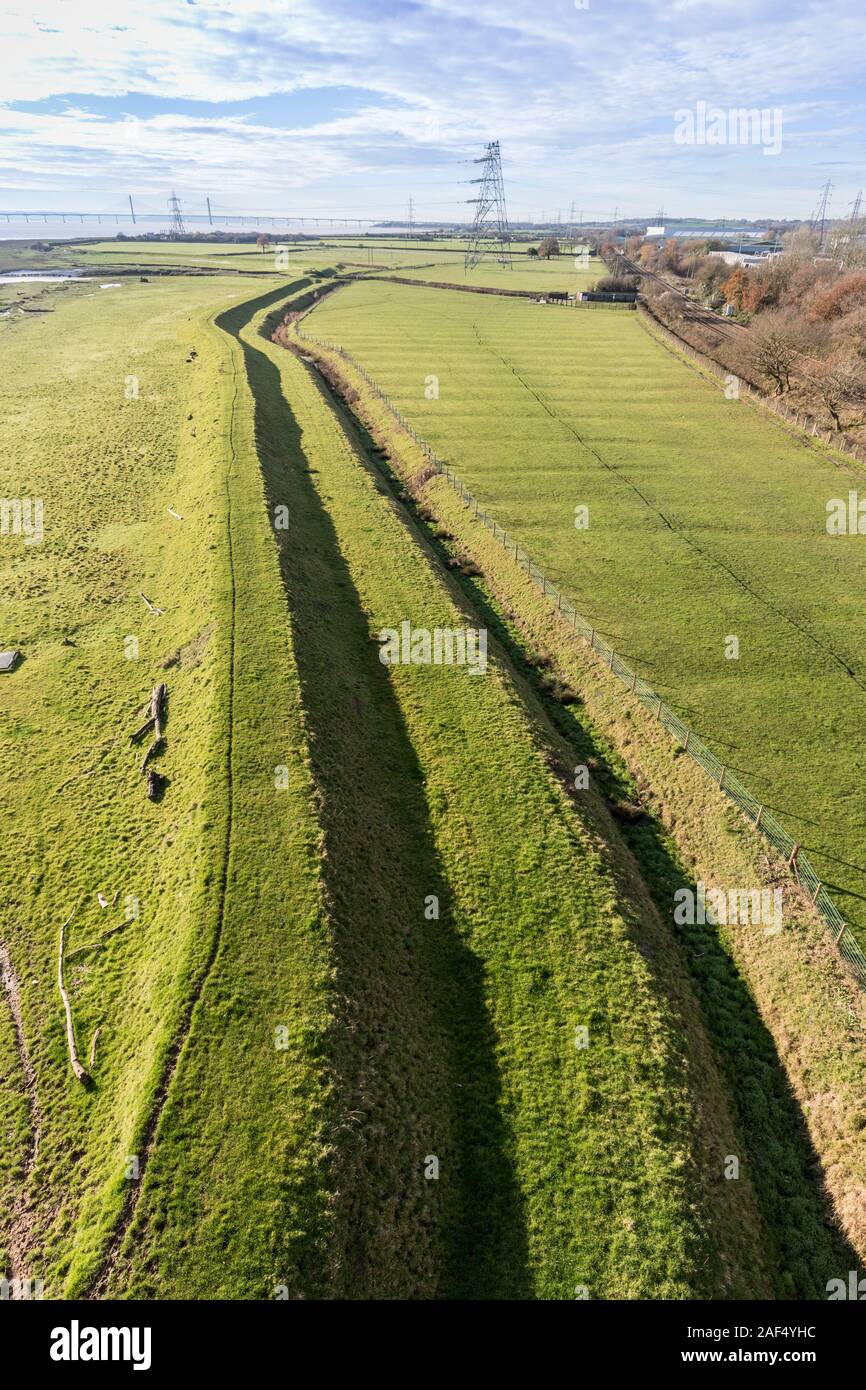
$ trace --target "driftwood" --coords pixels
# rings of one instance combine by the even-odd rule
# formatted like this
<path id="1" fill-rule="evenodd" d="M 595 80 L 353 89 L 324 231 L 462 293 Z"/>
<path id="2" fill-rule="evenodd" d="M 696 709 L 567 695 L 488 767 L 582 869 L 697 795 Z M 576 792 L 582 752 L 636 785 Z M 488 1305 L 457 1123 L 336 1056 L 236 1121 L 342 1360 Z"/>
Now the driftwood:
<path id="1" fill-rule="evenodd" d="M 160 797 L 166 783 L 166 779 L 154 768 L 149 768 L 147 775 L 147 794 L 150 800 L 157 801 Z"/>
<path id="2" fill-rule="evenodd" d="M 159 616 L 163 615 L 165 610 L 162 609 L 153 604 L 140 590 L 139 592 L 141 597 L 148 607 L 150 611 Z"/>
<path id="3" fill-rule="evenodd" d="M 72 1069 L 77 1079 L 85 1086 L 91 1084 L 91 1078 L 80 1062 L 77 1052 L 70 1001 L 65 987 L 63 966 L 66 929 L 75 914 L 75 908 L 73 912 L 61 928 L 60 935 L 58 973 L 58 985 L 65 1009 L 67 1042 Z"/>
<path id="4" fill-rule="evenodd" d="M 169 514 L 175 519 L 182 522 L 185 518 L 176 512 L 171 506 L 167 508 Z"/>
<path id="5" fill-rule="evenodd" d="M 129 921 L 125 919 L 99 935 L 95 940 L 84 944 L 67 953 L 66 958 L 67 962 L 91 951 L 100 949 L 109 939 L 129 925 Z"/>
<path id="6" fill-rule="evenodd" d="M 152 800 L 158 800 L 167 780 L 152 768 L 148 768 L 149 760 L 159 752 L 163 742 L 163 726 L 166 712 L 167 686 L 161 682 L 153 690 L 151 699 L 149 716 L 143 725 L 130 736 L 130 744 L 134 743 L 152 728 L 154 737 L 144 756 L 140 766 L 140 773 L 147 776 L 147 795 Z"/>
<path id="7" fill-rule="evenodd" d="M 165 711 L 165 704 L 167 696 L 167 686 L 162 682 L 154 688 L 151 703 L 151 711 L 149 723 L 153 723 L 154 737 L 153 741 L 145 753 L 140 770 L 144 776 L 150 758 L 156 755 L 163 742 L 162 727 Z"/>
<path id="8" fill-rule="evenodd" d="M 93 1067 L 95 1060 L 95 1056 L 97 1043 L 102 1030 L 100 1025 L 95 1030 L 92 1038 L 89 1057 L 89 1066 Z"/>

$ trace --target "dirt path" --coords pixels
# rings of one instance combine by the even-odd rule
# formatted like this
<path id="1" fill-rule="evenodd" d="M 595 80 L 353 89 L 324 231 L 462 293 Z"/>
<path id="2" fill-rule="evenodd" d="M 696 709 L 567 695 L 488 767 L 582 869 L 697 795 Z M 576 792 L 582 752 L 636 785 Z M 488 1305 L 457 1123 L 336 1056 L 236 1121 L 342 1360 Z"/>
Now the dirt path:
<path id="1" fill-rule="evenodd" d="M 29 1053 L 23 1023 L 19 984 L 6 946 L 0 942 L 0 977 L 8 1002 L 13 1021 L 30 1123 L 30 1139 L 21 1180 L 17 1187 L 10 1216 L 9 1253 L 11 1284 L 11 1295 L 14 1299 L 21 1282 L 30 1277 L 25 1262 L 34 1220 L 28 1197 L 29 1185 L 38 1157 L 42 1123 L 37 1092 L 36 1075 Z"/>

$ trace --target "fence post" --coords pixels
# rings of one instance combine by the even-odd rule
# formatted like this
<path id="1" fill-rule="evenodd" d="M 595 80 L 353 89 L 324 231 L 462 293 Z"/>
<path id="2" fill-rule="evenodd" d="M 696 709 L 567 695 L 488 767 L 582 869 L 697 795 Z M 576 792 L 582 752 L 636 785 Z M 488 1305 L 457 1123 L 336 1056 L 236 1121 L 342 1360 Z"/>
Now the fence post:
<path id="1" fill-rule="evenodd" d="M 690 730 L 691 729 L 687 728 L 686 733 L 685 740 L 683 745 L 684 751 L 688 751 L 689 746 L 690 734 Z"/>
<path id="2" fill-rule="evenodd" d="M 755 828 L 756 830 L 760 828 L 760 826 L 763 814 L 764 808 L 763 804 L 760 804 L 758 814 L 755 823 Z"/>
<path id="3" fill-rule="evenodd" d="M 632 694 L 634 694 L 636 689 L 636 684 L 637 676 L 636 672 L 633 672 L 631 685 L 630 689 Z"/>
<path id="4" fill-rule="evenodd" d="M 615 651 L 611 649 L 609 661 L 608 666 L 609 664 L 609 670 L 613 670 L 614 652 Z"/>
<path id="5" fill-rule="evenodd" d="M 723 788 L 724 777 L 727 769 L 725 764 L 723 765 L 719 779 L 719 784 L 720 789 L 724 789 Z"/>

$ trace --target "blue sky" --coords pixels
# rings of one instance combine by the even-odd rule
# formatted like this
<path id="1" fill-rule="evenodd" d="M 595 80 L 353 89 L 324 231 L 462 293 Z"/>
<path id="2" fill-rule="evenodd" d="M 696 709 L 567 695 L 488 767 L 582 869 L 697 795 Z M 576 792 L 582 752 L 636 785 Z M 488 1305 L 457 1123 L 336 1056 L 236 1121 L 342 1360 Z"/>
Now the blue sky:
<path id="1" fill-rule="evenodd" d="M 866 8 L 857 0 L 574 0 L 303 0 L 66 0 L 0 0 L 0 43 L 5 58 L 0 90 L 0 211 L 26 207 L 121 211 L 130 192 L 141 211 L 161 211 L 173 185 L 189 212 L 203 211 L 206 194 L 218 211 L 399 218 L 411 194 L 420 221 L 465 218 L 472 158 L 489 138 L 502 142 L 509 210 L 515 218 L 568 215 L 572 202 L 585 216 L 648 215 L 663 206 L 669 215 L 721 217 L 809 216 L 822 182 L 833 179 L 832 213 L 843 216 L 866 177 Z M 699 102 L 712 109 L 759 108 L 780 136 L 778 153 L 725 136 L 721 143 L 685 143 L 675 135 L 683 111 L 697 111 Z"/>

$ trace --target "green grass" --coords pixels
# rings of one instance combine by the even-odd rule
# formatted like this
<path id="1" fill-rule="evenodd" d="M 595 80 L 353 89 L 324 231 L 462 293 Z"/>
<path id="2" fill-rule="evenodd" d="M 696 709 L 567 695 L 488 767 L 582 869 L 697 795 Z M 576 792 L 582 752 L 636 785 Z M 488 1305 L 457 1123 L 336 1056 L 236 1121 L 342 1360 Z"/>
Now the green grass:
<path id="1" fill-rule="evenodd" d="M 123 1200 L 127 1156 L 137 1153 L 145 1116 L 188 996 L 207 957 L 216 919 L 220 856 L 225 836 L 226 630 L 223 396 L 229 363 L 207 336 L 210 313 L 248 291 L 235 281 L 176 279 L 101 293 L 90 286 L 58 300 L 55 314 L 4 325 L 0 341 L 7 390 L 0 495 L 44 499 L 44 541 L 31 547 L 12 534 L 0 539 L 1 645 L 21 647 L 25 661 L 4 682 L 0 729 L 0 762 L 5 790 L 0 841 L 4 890 L 0 930 L 22 985 L 23 1009 L 44 1123 L 32 1194 L 35 1221 L 28 1259 L 31 1276 L 43 1278 L 48 1296 L 79 1286 L 93 1269 Z M 127 735 L 142 721 L 137 709 L 162 678 L 169 684 L 168 745 L 159 765 L 171 781 L 162 804 L 148 802 Z M 67 1057 L 56 972 L 59 927 L 77 905 L 68 940 L 67 975 L 80 1051 L 86 1061 L 93 1031 L 101 1025 L 92 1091 L 74 1081 Z M 72 955 L 124 920 L 126 900 L 136 899 L 140 913 L 99 949 Z M 115 908 L 100 911 L 96 892 L 119 896 Z M 16 1071 L 4 1031 L 3 1076 Z M 13 1211 L 13 1193 L 7 1183 L 2 1204 L 4 1223 Z M 166 610 L 160 619 L 149 613 L 138 591 Z M 138 400 L 124 395 L 131 375 L 138 378 Z"/>
<path id="2" fill-rule="evenodd" d="M 798 838 L 853 926 L 865 937 L 862 784 L 866 761 L 859 735 L 864 703 L 866 622 L 858 600 L 861 538 L 827 536 L 825 504 L 858 481 L 745 405 L 732 401 L 652 340 L 633 316 L 590 311 L 558 312 L 531 305 L 456 295 L 374 284 L 348 287 L 322 305 L 309 321 L 311 331 L 344 344 L 367 368 L 421 433 L 630 664 L 636 667 Z M 574 529 L 577 506 L 589 507 L 589 529 Z M 725 659 L 726 638 L 739 637 L 739 660 Z M 439 400 L 424 397 L 428 376 L 439 377 Z"/>
<path id="3" fill-rule="evenodd" d="M 671 1004 L 646 960 L 647 905 L 610 850 L 577 819 L 501 663 L 482 680 L 461 669 L 402 667 L 386 671 L 377 658 L 376 631 L 408 617 L 417 626 L 464 626 L 467 618 L 353 453 L 301 364 L 257 335 L 255 324 L 241 330 L 255 405 L 256 435 L 270 503 L 289 505 L 293 526 L 280 551 L 324 838 L 323 872 L 335 969 L 336 1017 L 327 1055 L 334 1088 L 334 1262 L 329 1290 L 345 1296 L 573 1296 L 575 1284 L 588 1283 L 598 1297 L 756 1291 L 763 1279 L 750 1189 L 717 1184 L 715 1174 L 727 1120 L 704 1065 L 699 1025 Z M 574 1028 L 584 1020 L 596 1041 L 585 1056 L 574 1047 Z M 428 1152 L 441 1160 L 439 1183 L 426 1184 L 421 1171 Z M 424 899 L 431 891 L 441 900 L 441 921 L 425 922 Z"/>
<path id="4" fill-rule="evenodd" d="M 0 366 L 10 382 L 0 495 L 44 498 L 45 540 L 0 539 L 1 646 L 21 646 L 26 660 L 3 684 L 0 938 L 17 971 L 42 1123 L 38 1160 L 27 1192 L 20 1183 L 32 1139 L 15 1036 L 5 1005 L 0 1020 L 0 1253 L 26 1236 L 23 1273 L 45 1280 L 47 1296 L 193 1297 L 572 1298 L 581 1284 L 596 1298 L 813 1296 L 831 1247 L 802 1178 L 803 1152 L 781 1142 L 788 1103 L 768 1050 L 748 1061 L 749 1097 L 741 1104 L 717 1043 L 730 1023 L 747 1051 L 760 1035 L 736 979 L 714 995 L 681 951 L 609 812 L 603 783 L 578 806 L 556 772 L 595 730 L 556 724 L 494 604 L 450 578 L 424 534 L 402 514 L 360 433 L 297 358 L 269 340 L 282 306 L 308 303 L 313 280 L 247 282 L 219 274 L 52 290 L 54 314 L 0 324 Z M 412 301 L 430 320 L 405 326 L 404 357 L 421 365 L 424 338 L 446 358 L 443 322 L 457 345 L 440 378 L 455 394 L 466 350 L 500 328 L 514 342 L 515 305 L 378 284 L 342 290 L 315 311 L 313 323 Z M 497 634 L 486 676 L 458 667 L 382 666 L 376 636 L 383 627 L 458 628 L 489 620 Z M 128 738 L 156 681 L 169 683 L 165 797 L 150 804 Z M 81 1055 L 101 1028 L 89 1090 L 69 1070 L 56 977 L 57 931 L 74 907 L 66 972 Z M 727 1154 L 755 1153 L 782 1166 L 780 1184 L 748 1169 L 736 1184 L 719 1181 Z M 675 869 L 633 844 L 660 904 Z M 779 1239 L 782 1186 L 797 1206 L 791 1240 Z M 518 305 L 539 324 L 590 317 Z M 771 1143 L 759 1150 L 757 1114 L 771 1097 Z M 507 441 L 524 416 L 504 391 Z M 460 437 L 478 443 L 470 398 Z M 288 508 L 289 530 L 274 530 L 275 506 Z M 124 1170 L 134 1154 L 144 1174 L 131 1184 Z M 441 1166 L 436 1182 L 423 1176 L 431 1155 Z M 119 901 L 101 912 L 97 890 Z"/>
<path id="5" fill-rule="evenodd" d="M 785 932 L 771 940 L 755 929 L 681 928 L 660 947 L 671 989 L 678 993 L 681 960 L 697 997 L 701 1023 L 690 1031 L 688 1051 L 694 1062 L 701 1056 L 704 1028 L 725 1081 L 727 1100 L 710 1102 L 713 1084 L 706 1086 L 707 1105 L 732 1108 L 738 1132 L 736 1152 L 753 1182 L 763 1225 L 762 1240 L 777 1297 L 822 1297 L 827 1280 L 861 1259 L 866 1239 L 859 1200 L 866 1166 L 862 1127 L 864 1001 L 844 975 L 821 924 L 803 898 L 787 896 Z M 696 766 L 673 748 L 663 728 L 636 701 L 633 708 L 602 664 L 553 613 L 549 602 L 441 477 L 429 477 L 424 456 L 355 371 L 328 354 L 323 355 L 359 396 L 355 406 L 381 443 L 399 477 L 408 481 L 436 548 L 447 556 L 472 556 L 485 577 L 463 581 L 472 602 L 513 656 L 519 687 L 530 686 L 529 703 L 539 726 L 549 725 L 554 759 L 564 771 L 581 762 L 592 769 L 590 789 L 580 799 L 581 809 L 612 847 L 620 837 L 595 801 L 640 803 L 645 810 L 639 820 L 621 827 L 663 919 L 669 921 L 674 892 L 701 879 L 709 883 L 777 884 L 785 868 L 768 862 L 759 841 Z M 564 708 L 551 693 L 552 676 L 581 694 L 579 701 Z"/>

